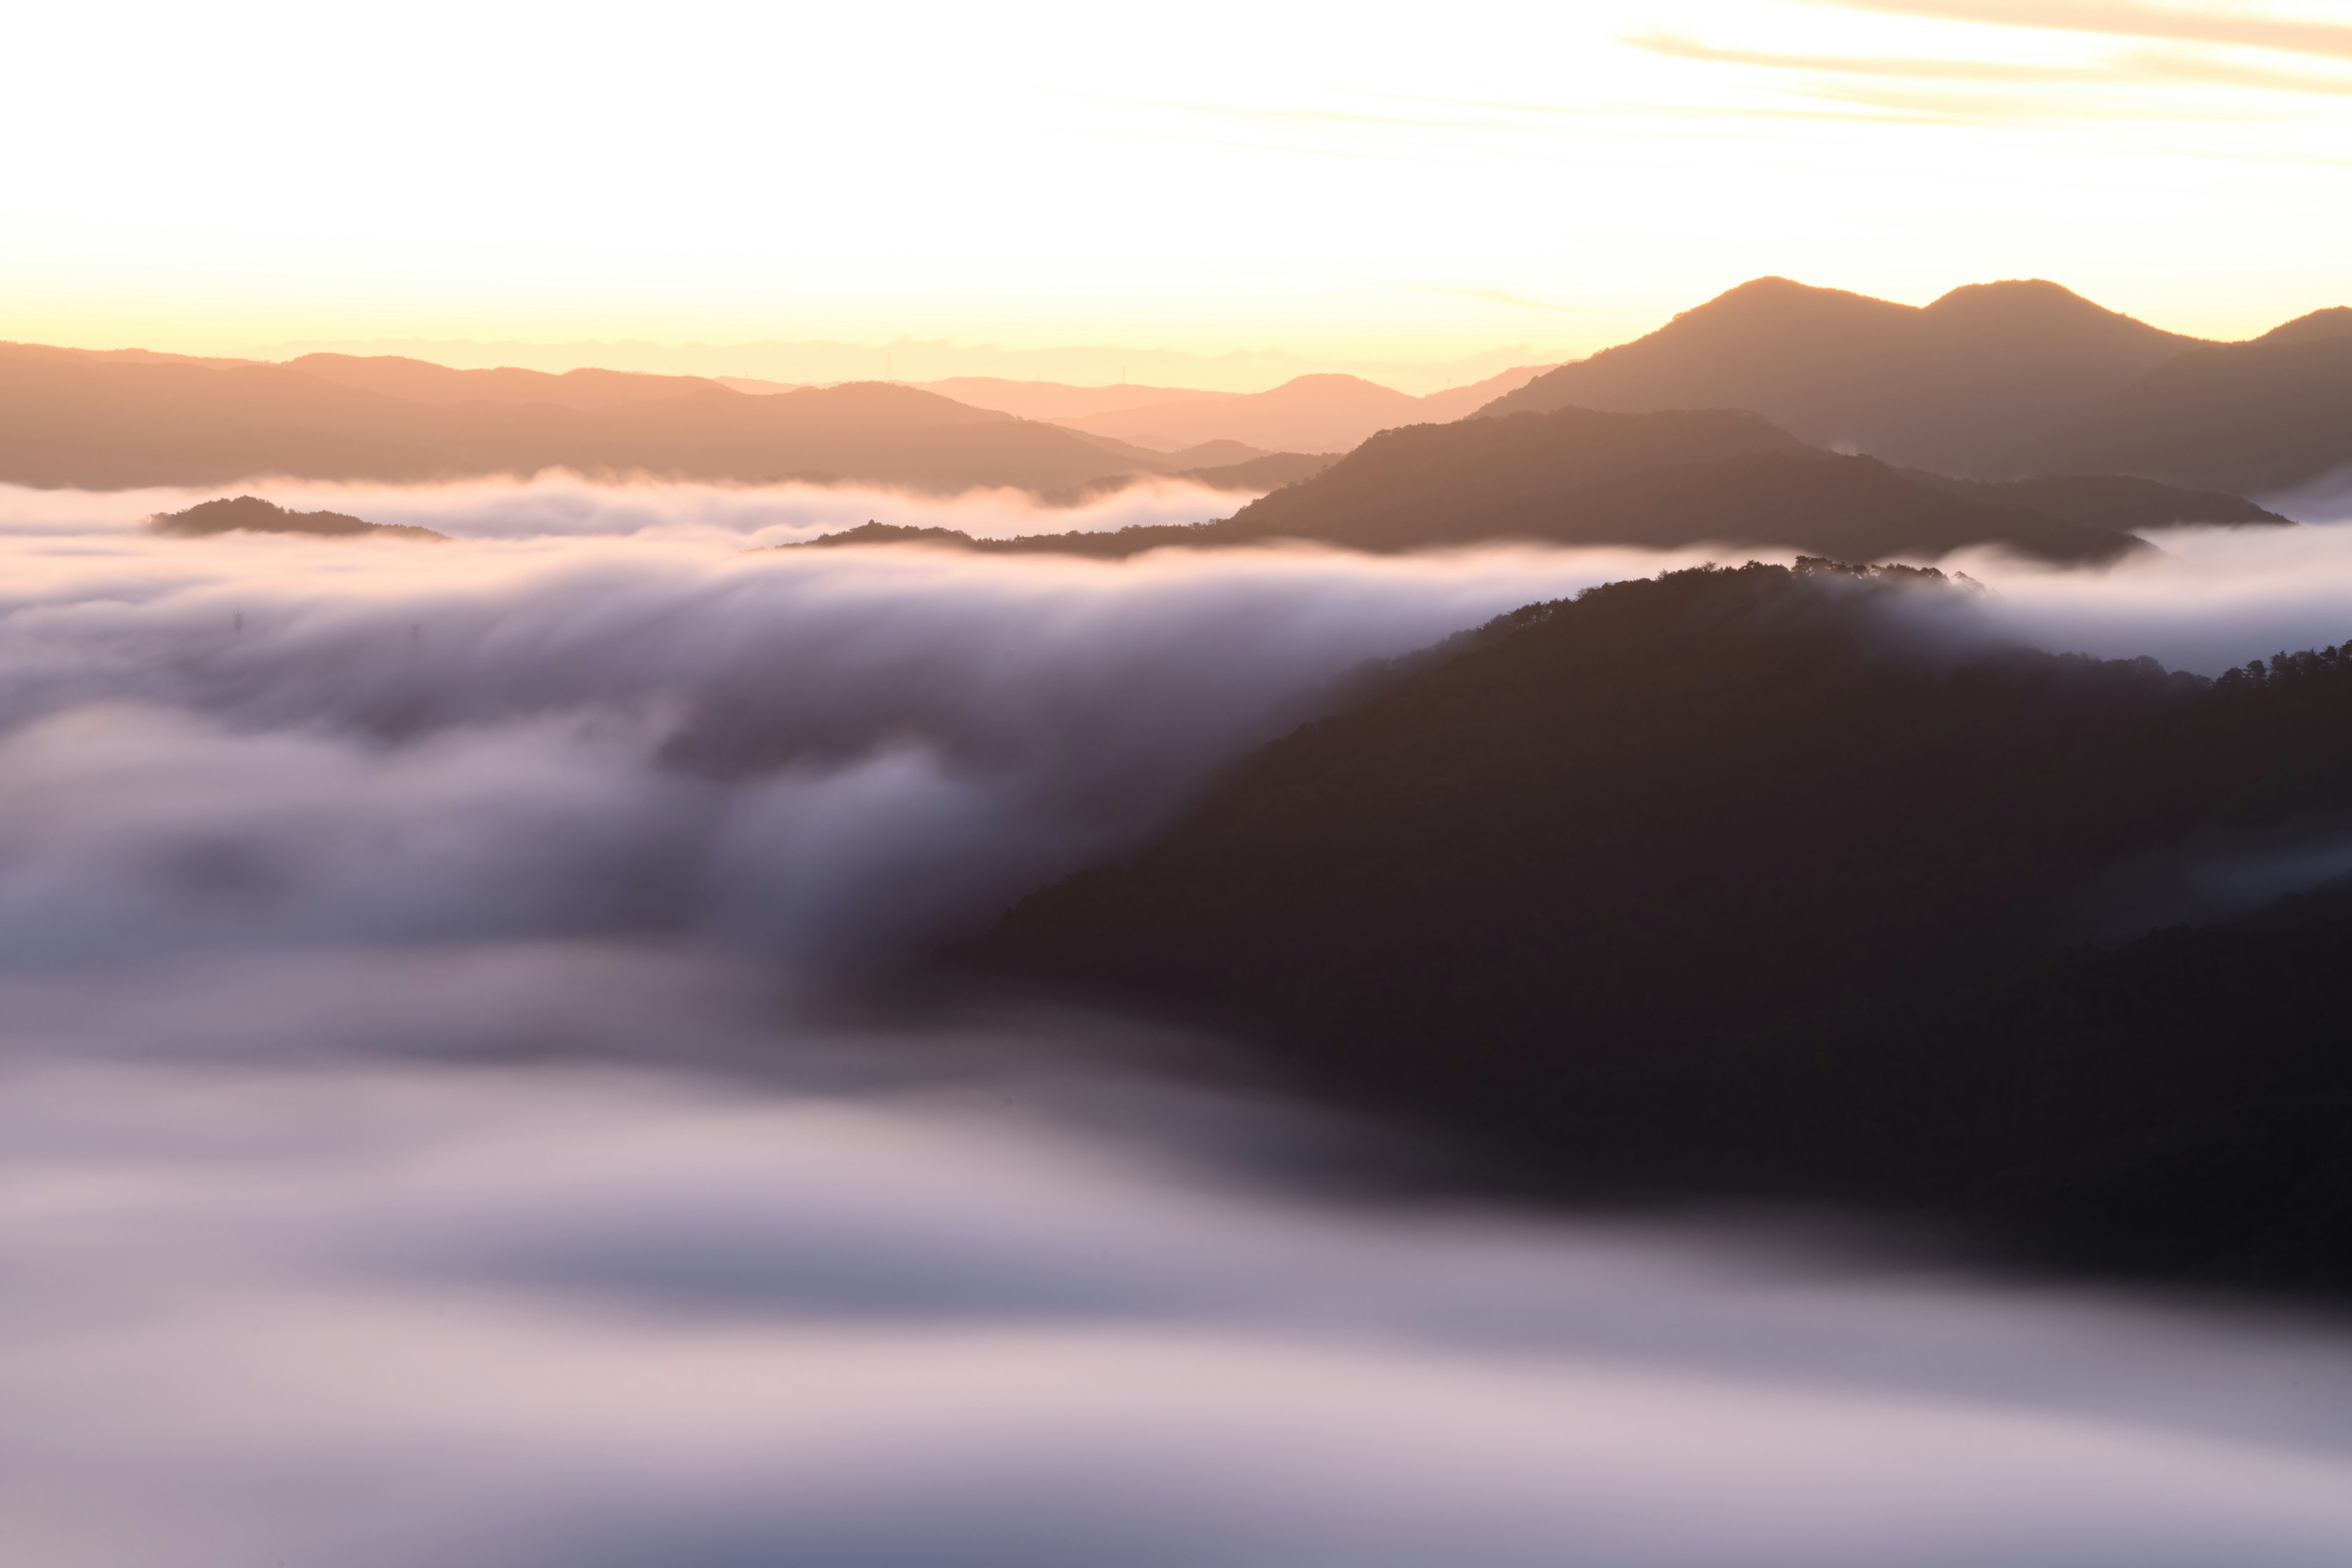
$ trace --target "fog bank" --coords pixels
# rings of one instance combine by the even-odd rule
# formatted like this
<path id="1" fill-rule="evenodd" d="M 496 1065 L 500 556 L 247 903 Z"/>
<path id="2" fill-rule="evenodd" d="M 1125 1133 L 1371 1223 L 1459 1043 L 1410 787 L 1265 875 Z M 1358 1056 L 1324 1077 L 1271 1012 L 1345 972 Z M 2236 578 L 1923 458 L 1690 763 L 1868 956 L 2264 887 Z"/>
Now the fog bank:
<path id="1" fill-rule="evenodd" d="M 331 510 L 379 523 L 418 526 L 461 538 L 625 537 L 763 547 L 791 542 L 873 521 L 899 525 L 950 527 L 983 538 L 1196 521 L 1227 516 L 1255 497 L 1174 479 L 1143 479 L 1105 495 L 1055 505 L 1019 489 L 973 490 L 950 499 L 864 484 L 730 485 L 648 479 L 629 483 L 593 480 L 551 469 L 527 481 L 490 479 L 413 486 L 256 478 L 236 487 L 296 510 Z M 179 510 L 225 493 L 217 489 L 160 488 L 103 492 L 35 489 L 0 484 L 0 536 L 131 529 L 155 513 Z"/>
<path id="2" fill-rule="evenodd" d="M 747 552 L 787 519 L 773 498 L 545 484 L 358 499 L 314 488 L 270 497 L 461 535 L 449 544 L 142 535 L 114 496 L 0 494 L 0 1544 L 42 1568 L 488 1563 L 597 1568 L 1257 1563 L 1617 1565 L 2336 1564 L 2352 1550 L 2352 1341 L 2313 1325 L 1971 1280 L 1948 1267 L 1777 1232 L 1559 1220 L 1395 1185 L 1407 1163 L 1379 1132 L 1309 1113 L 1214 1066 L 1222 1048 L 1117 1018 L 1038 1013 L 850 1021 L 809 1013 L 805 981 L 906 953 L 1151 830 L 1234 756 L 1362 688 L 1368 668 L 1524 603 L 1704 558 L 1516 549 L 1383 559 L 1311 551 L 1167 552 L 1120 563 L 885 551 Z M 2162 560 L 2068 575 L 1973 558 L 1964 629 L 2208 668 L 2352 632 L 2352 532 L 2251 531 L 2168 536 Z M 973 524 L 939 506 L 885 521 Z"/>
<path id="3" fill-rule="evenodd" d="M 2352 1545 L 2352 1348 L 2318 1331 L 1981 1285 L 1885 1260 L 1851 1264 L 1767 1235 L 1564 1224 L 1463 1205 L 1320 1196 L 1268 1173 L 1373 1152 L 1365 1137 L 1231 1091 L 1140 1076 L 1134 1031 L 1107 1020 L 1019 1016 L 895 1035 L 781 1022 L 767 976 L 711 955 L 547 946 L 215 962 L 119 986 L 17 980 L 1 999 L 22 1024 L 0 1070 L 0 1216 L 10 1255 L 0 1359 L 0 1534 L 44 1565 L 498 1563 L 639 1565 L 1231 1563 L 1707 1564 L 2332 1564 Z"/>

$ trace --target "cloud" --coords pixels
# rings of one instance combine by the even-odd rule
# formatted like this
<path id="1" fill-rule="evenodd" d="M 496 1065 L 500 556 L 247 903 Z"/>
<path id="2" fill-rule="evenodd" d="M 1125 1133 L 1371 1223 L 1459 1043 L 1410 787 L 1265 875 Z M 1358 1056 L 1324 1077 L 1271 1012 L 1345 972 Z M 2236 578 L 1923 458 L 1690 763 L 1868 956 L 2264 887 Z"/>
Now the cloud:
<path id="1" fill-rule="evenodd" d="M 1794 71 L 2000 84 L 2060 84 L 2095 79 L 2103 73 L 2084 68 L 2039 66 L 1946 58 L 1927 58 L 1793 54 L 1713 46 L 1682 34 L 1660 29 L 1625 35 L 1622 42 L 1668 58 Z"/>
<path id="2" fill-rule="evenodd" d="M 0 1060 L 0 1227 L 13 1264 L 0 1354 L 0 1533 L 51 1568 L 312 1561 L 384 1568 L 465 1558 L 519 1563 L 1110 1563 L 1297 1560 L 1511 1568 L 1544 1563 L 2098 1563 L 2318 1568 L 2352 1544 L 2352 1365 L 2336 1336 L 1927 1275 L 1773 1232 L 1566 1224 L 1446 1202 L 1396 1208 L 1268 1182 L 1239 1163 L 1378 1143 L 1230 1089 L 1135 1076 L 1117 1025 L 1081 1017 L 976 1018 L 888 1031 L 793 1020 L 755 970 L 703 953 L 542 944 L 237 958 L 123 981 L 51 976 L 0 982 L 13 1032 Z"/>
<path id="3" fill-rule="evenodd" d="M 2255 48 L 2325 58 L 2352 60 L 2352 25 L 2289 16 L 2247 5 L 2150 4 L 2141 0 L 1808 0 L 1812 4 L 1845 9 L 2020 28 Z"/>
<path id="4" fill-rule="evenodd" d="M 1496 554 L 1431 565 L 1311 552 L 1165 556 L 1124 564 L 884 550 L 750 553 L 662 525 L 711 503 L 704 492 L 573 496 L 553 528 L 623 510 L 630 537 L 463 541 L 425 548 L 272 539 L 163 541 L 90 520 L 81 536 L 19 534 L 10 545 L 0 678 L 0 967 L 256 945 L 462 940 L 659 930 L 729 938 L 812 964 L 877 952 L 971 920 L 1150 828 L 1224 761 L 1317 710 L 1364 661 L 1399 655 L 1522 601 L 1571 590 L 1654 557 Z M 533 487 L 381 501 L 464 532 L 509 529 L 551 492 Z"/>
<path id="5" fill-rule="evenodd" d="M 1967 1280 L 1784 1232 L 1567 1223 L 1434 1194 L 1373 1199 L 1407 1157 L 1378 1132 L 1271 1099 L 1189 1037 L 1096 1014 L 813 1010 L 809 983 L 911 947 L 1145 831 L 1244 748 L 1333 700 L 1362 668 L 1511 606 L 1670 563 L 1631 552 L 1501 550 L 1390 560 L 1316 552 L 1164 552 L 1125 563 L 985 560 L 918 551 L 743 552 L 772 498 L 556 484 L 377 494 L 371 505 L 468 537 L 416 550 L 291 540 L 160 541 L 125 526 L 118 497 L 1 495 L 0 810 L 0 1540 L 47 1568 L 317 1563 L 681 1565 L 1338 1562 L 1358 1564 L 2082 1563 L 2316 1568 L 2352 1550 L 2352 1361 L 2335 1334 Z M 1975 557 L 1966 633 L 2218 667 L 2341 626 L 2352 533 L 2317 528 L 2176 533 L 2158 559 L 2090 574 Z"/>
<path id="6" fill-rule="evenodd" d="M 2277 70 L 2187 49 L 2139 49 L 2082 64 L 2053 65 L 1961 58 L 1801 54 L 1715 46 L 1676 32 L 1654 30 L 1624 36 L 1623 43 L 1666 58 L 1749 68 L 1812 79 L 1800 88 L 1808 97 L 1958 120 L 2171 117 L 2183 113 L 2178 102 L 2157 105 L 2085 95 L 2090 89 L 2126 89 L 2181 86 L 2211 86 L 2327 97 L 2352 95 L 2352 78 Z M 1954 84 L 2036 90 L 2006 94 L 1963 94 L 1905 85 L 1913 83 Z M 1865 79 L 1881 86 L 1855 86 L 1847 79 Z"/>

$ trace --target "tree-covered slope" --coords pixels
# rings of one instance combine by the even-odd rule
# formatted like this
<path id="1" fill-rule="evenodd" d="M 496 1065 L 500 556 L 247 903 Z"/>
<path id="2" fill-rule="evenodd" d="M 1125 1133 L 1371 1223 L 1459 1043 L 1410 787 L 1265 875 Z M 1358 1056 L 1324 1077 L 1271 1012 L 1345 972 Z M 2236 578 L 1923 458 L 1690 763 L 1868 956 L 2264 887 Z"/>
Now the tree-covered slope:
<path id="1" fill-rule="evenodd" d="M 2351 994 L 2332 964 L 2273 964 L 2209 890 L 2211 869 L 2352 835 L 2352 665 L 2339 649 L 2213 683 L 2134 662 L 1961 646 L 1921 629 L 1958 589 L 1917 577 L 1754 566 L 1623 584 L 1518 614 L 1467 651 L 1265 750 L 1132 860 L 1085 873 L 1028 899 L 966 955 L 985 967 L 1160 1003 L 1245 1030 L 1341 1089 L 1465 1123 L 1580 1177 L 1700 1192 L 1808 1192 L 1984 1215 L 2177 1266 L 2216 1264 L 2277 1182 L 2252 1181 L 2195 1224 L 2165 1225 L 2162 1196 L 2189 1178 L 2164 1163 L 2240 1160 L 2252 1135 L 2196 1134 L 2200 1118 L 2305 1129 L 2284 1182 L 2352 1133 Z M 2277 916 L 2309 958 L 2352 930 L 2341 899 Z M 2350 1229 L 2293 1268 L 2352 1268 Z M 2105 949 L 2185 912 L 2209 928 Z M 2137 974 L 2162 974 L 2171 993 L 2136 990 Z"/>

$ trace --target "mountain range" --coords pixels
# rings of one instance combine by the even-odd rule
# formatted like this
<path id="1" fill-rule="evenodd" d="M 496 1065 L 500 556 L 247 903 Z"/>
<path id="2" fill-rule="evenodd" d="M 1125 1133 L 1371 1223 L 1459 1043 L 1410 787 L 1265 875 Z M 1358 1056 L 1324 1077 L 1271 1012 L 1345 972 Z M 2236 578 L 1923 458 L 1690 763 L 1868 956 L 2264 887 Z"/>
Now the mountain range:
<path id="1" fill-rule="evenodd" d="M 1785 548 L 1855 559 L 1931 558 L 1979 544 L 2056 562 L 2109 561 L 2147 548 L 2132 531 L 2179 522 L 2282 524 L 2287 520 L 2237 497 L 2116 476 L 2076 476 L 2010 482 L 1958 480 L 1810 447 L 1755 414 L 1717 410 L 1618 415 L 1573 407 L 1385 430 L 1317 474 L 1263 496 L 1221 521 L 977 542 L 942 529 L 860 528 L 821 542 L 954 545 L 1001 552 L 1045 552 L 1118 557 L 1164 546 L 1216 547 L 1297 539 L 1368 551 L 1396 551 L 1509 541 L 1672 549 L 1705 544 Z"/>
<path id="2" fill-rule="evenodd" d="M 2168 332 L 2100 307 L 2048 280 L 2017 280 L 1961 287 L 1922 308 L 1765 277 L 1737 287 L 1639 339 L 1552 370 L 1484 406 L 1486 416 L 1577 406 L 1629 413 L 1718 406 L 1756 411 L 1810 443 L 1956 476 L 2006 479 L 2033 474 L 2121 472 L 2191 486 L 2260 492 L 2297 487 L 2352 462 L 2352 309 L 2318 310 L 2246 343 L 2213 343 Z"/>
<path id="3" fill-rule="evenodd" d="M 532 473 L 547 468 L 727 482 L 863 481 L 941 493 L 1004 486 L 1047 495 L 1096 493 L 1139 477 L 1183 475 L 1229 489 L 1263 483 L 1261 471 L 1239 480 L 1221 470 L 1279 456 L 1229 440 L 1168 454 L 966 405 L 909 387 L 871 382 L 751 395 L 701 379 L 578 370 L 560 375 L 518 369 L 459 371 L 411 360 L 313 355 L 285 364 L 228 363 L 0 344 L 0 482 L 98 489 L 226 484 L 257 476 L 389 483 Z M 1287 478 L 1312 469 L 1313 458 L 1272 465 Z"/>
<path id="4" fill-rule="evenodd" d="M 740 483 L 847 479 L 942 493 L 993 486 L 1072 500 L 1152 476 L 1183 476 L 1228 491 L 1259 490 L 1316 472 L 1315 454 L 1351 452 L 1384 431 L 1386 472 L 1432 507 L 1454 504 L 1396 466 L 1402 452 L 1447 462 L 1447 444 L 1395 444 L 1394 432 L 1525 414 L 1746 411 L 1809 447 L 1936 476 L 1993 481 L 2117 474 L 2253 497 L 2291 491 L 2352 465 L 2352 308 L 2317 310 L 2247 342 L 2211 343 L 2148 326 L 2041 279 L 1969 285 L 1920 308 L 1768 277 L 1742 284 L 1637 340 L 1549 370 L 1528 367 L 1420 398 L 1348 375 L 1307 375 L 1255 395 L 961 378 L 926 389 L 880 382 L 820 387 L 601 371 L 457 370 L 406 359 L 312 353 L 282 364 L 0 344 L 0 482 L 92 487 L 225 484 L 257 476 L 395 481 L 566 469 Z M 1861 505 L 1872 486 L 1917 505 L 1886 480 L 1848 478 L 1845 506 Z M 1717 509 L 1720 497 L 1696 491 L 1661 505 Z"/>

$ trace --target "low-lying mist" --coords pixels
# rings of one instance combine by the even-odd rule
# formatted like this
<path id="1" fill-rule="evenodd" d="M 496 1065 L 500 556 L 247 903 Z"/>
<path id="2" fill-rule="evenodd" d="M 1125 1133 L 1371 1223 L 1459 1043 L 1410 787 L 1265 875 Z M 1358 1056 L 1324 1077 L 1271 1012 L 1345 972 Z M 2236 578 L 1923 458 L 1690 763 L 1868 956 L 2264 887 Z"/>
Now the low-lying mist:
<path id="1" fill-rule="evenodd" d="M 270 500 L 439 529 L 453 543 L 147 536 L 135 519 L 195 497 L 0 495 L 0 1542 L 44 1568 L 238 1564 L 2336 1564 L 2352 1546 L 2352 1344 L 2331 1328 L 1972 1279 L 1925 1252 L 1858 1249 L 1784 1231 L 1511 1213 L 1409 1180 L 1417 1153 L 1257 1086 L 1219 1045 L 1099 1015 L 813 1011 L 805 982 L 919 953 L 1032 887 L 1139 839 L 1244 750 L 1340 700 L 1391 659 L 1516 605 L 1703 557 L 1504 549 L 1409 559 L 1274 550 L 1094 562 L 741 547 L 874 517 L 996 532 L 1038 526 L 1013 507 L 790 513 L 773 494 L 548 483 L 415 492 L 272 489 Z M 1931 613 L 1941 628 L 2215 669 L 2351 630 L 2352 532 L 2252 530 L 2168 536 L 2162 558 L 2095 575 L 1956 562 L 1991 591 Z"/>
<path id="2" fill-rule="evenodd" d="M 1173 479 L 1140 479 L 1106 494 L 1055 503 L 1018 489 L 977 489 L 950 499 L 871 485 L 797 483 L 744 486 L 648 479 L 633 483 L 601 482 L 551 469 L 529 481 L 488 479 L 415 487 L 259 478 L 236 487 L 297 510 L 334 510 L 379 523 L 417 526 L 462 538 L 629 537 L 762 547 L 787 543 L 866 522 L 948 527 L 982 538 L 1195 522 L 1228 515 L 1253 497 Z M 146 518 L 216 498 L 221 490 L 170 488 L 102 492 L 43 490 L 0 485 L 0 532 L 66 533 L 136 526 Z"/>

